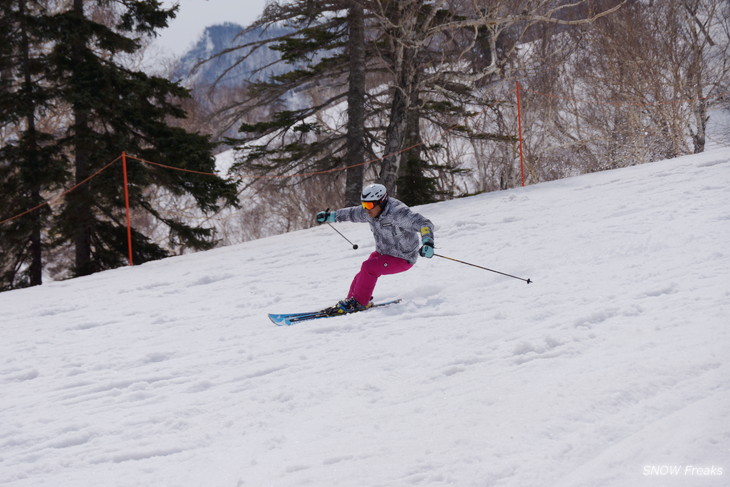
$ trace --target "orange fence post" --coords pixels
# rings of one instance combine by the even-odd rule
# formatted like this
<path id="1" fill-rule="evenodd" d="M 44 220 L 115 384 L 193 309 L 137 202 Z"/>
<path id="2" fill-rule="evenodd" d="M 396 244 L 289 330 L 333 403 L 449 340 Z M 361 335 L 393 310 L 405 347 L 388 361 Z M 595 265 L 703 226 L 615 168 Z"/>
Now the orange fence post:
<path id="1" fill-rule="evenodd" d="M 520 163 L 521 175 L 521 183 L 524 188 L 525 185 L 524 163 L 523 148 L 523 138 L 521 118 L 521 94 L 519 81 L 516 81 L 517 112 L 518 124 L 519 148 Z"/>
<path id="2" fill-rule="evenodd" d="M 130 214 L 129 195 L 128 185 L 127 168 L 127 160 L 126 153 L 123 151 L 121 156 L 122 160 L 124 185 L 125 202 L 126 212 L 127 235 L 128 247 L 128 257 L 129 265 L 133 267 L 132 239 Z"/>

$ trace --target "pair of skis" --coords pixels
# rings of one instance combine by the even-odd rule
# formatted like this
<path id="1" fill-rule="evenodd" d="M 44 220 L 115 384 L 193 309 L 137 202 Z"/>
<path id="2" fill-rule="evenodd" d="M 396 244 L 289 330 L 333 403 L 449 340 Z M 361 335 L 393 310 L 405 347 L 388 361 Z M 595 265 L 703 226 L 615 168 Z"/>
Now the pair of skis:
<path id="1" fill-rule="evenodd" d="M 319 311 L 299 313 L 275 314 L 269 314 L 268 316 L 271 321 L 278 326 L 290 326 L 302 321 L 306 321 L 325 318 L 348 315 L 354 313 L 329 314 L 324 310 Z M 368 311 L 374 308 L 382 307 L 392 305 L 401 302 L 401 299 L 396 299 L 390 301 L 374 304 L 368 308 L 354 312 Z"/>

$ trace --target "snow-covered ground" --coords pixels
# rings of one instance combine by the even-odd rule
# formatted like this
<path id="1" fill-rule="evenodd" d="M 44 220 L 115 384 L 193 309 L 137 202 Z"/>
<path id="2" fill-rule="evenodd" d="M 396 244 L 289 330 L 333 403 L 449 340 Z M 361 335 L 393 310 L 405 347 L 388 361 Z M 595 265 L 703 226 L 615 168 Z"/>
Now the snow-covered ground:
<path id="1" fill-rule="evenodd" d="M 400 306 L 280 328 L 267 321 L 267 312 L 304 311 L 329 305 L 343 297 L 361 261 L 373 250 L 367 225 L 340 224 L 336 227 L 361 246 L 356 251 L 326 226 L 0 295 L 0 485 L 7 486 L 440 486 L 728 486 L 730 477 L 730 149 L 717 149 L 698 155 L 420 207 L 437 226 L 436 241 L 439 253 L 534 280 L 530 284 L 442 259 L 421 260 L 409 273 L 381 278 L 375 300 L 403 297 Z"/>

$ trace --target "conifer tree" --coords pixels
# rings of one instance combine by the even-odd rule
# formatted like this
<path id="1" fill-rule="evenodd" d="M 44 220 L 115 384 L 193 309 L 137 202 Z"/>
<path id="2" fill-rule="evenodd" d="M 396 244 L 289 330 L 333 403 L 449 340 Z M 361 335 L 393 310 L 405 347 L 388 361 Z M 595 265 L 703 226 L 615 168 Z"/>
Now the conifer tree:
<path id="1" fill-rule="evenodd" d="M 38 205 L 39 209 L 0 226 L 1 247 L 0 288 L 4 289 L 39 283 L 43 266 L 39 250 L 44 246 L 74 249 L 74 275 L 84 275 L 126 263 L 127 244 L 122 167 L 119 163 L 83 182 L 124 151 L 146 160 L 204 173 L 214 173 L 213 145 L 208 136 L 188 132 L 172 124 L 186 115 L 178 103 L 190 94 L 178 84 L 128 68 L 128 56 L 141 49 L 141 39 L 166 26 L 178 8 L 163 9 L 159 1 L 105 0 L 75 0 L 61 3 L 43 0 L 16 0 L 0 5 L 0 89 L 0 157 L 1 221 Z M 212 229 L 189 224 L 176 217 L 166 217 L 148 196 L 148 189 L 160 188 L 174 195 L 192 199 L 205 213 L 235 202 L 235 185 L 214 176 L 179 172 L 131 161 L 128 168 L 130 198 L 133 212 L 146 214 L 169 230 L 170 247 L 181 245 L 195 249 L 210 248 L 215 242 Z M 140 231 L 132 230 L 135 264 L 169 255 L 166 245 L 154 242 Z M 75 183 L 80 185 L 66 195 L 64 203 L 51 212 L 45 200 L 61 189 Z M 50 115 L 56 118 L 55 124 L 39 123 Z"/>
<path id="2" fill-rule="evenodd" d="M 361 163 L 368 151 L 373 158 L 377 157 L 371 146 L 378 145 L 384 157 L 378 178 L 395 195 L 415 203 L 434 201 L 439 195 L 434 166 L 421 156 L 430 148 L 421 146 L 419 125 L 424 119 L 446 128 L 454 117 L 464 117 L 471 113 L 467 103 L 477 101 L 481 94 L 464 86 L 472 73 L 465 73 L 462 80 L 453 81 L 455 66 L 443 67 L 462 60 L 470 49 L 459 43 L 465 39 L 474 42 L 475 35 L 465 35 L 463 31 L 476 32 L 474 19 L 465 20 L 458 7 L 451 9 L 446 1 L 426 2 L 421 0 L 372 2 L 367 0 L 300 0 L 282 4 L 272 2 L 260 20 L 248 29 L 289 21 L 293 33 L 273 40 L 245 45 L 248 54 L 267 45 L 281 52 L 283 62 L 304 62 L 303 66 L 267 81 L 252 84 L 249 98 L 236 107 L 243 114 L 256 106 L 280 104 L 286 108 L 274 111 L 268 119 L 241 125 L 242 142 L 250 151 L 242 166 L 248 171 L 304 172 L 331 169 Z M 347 129 L 345 134 L 312 121 L 310 117 L 343 101 L 347 95 Z M 285 96 L 314 87 L 334 93 L 322 102 L 293 110 L 286 107 Z M 362 167 L 348 169 L 345 204 L 357 204 L 362 183 Z M 387 89 L 378 88 L 366 94 L 366 76 L 375 76 L 387 85 Z M 404 152 L 405 148 L 415 145 L 419 148 Z"/>
<path id="3" fill-rule="evenodd" d="M 243 123 L 240 127 L 241 137 L 230 142 L 247 145 L 251 150 L 248 158 L 240 165 L 248 172 L 267 173 L 273 169 L 278 173 L 307 172 L 354 166 L 364 161 L 367 148 L 367 135 L 365 126 L 366 96 L 365 88 L 368 47 L 365 41 L 366 15 L 361 0 L 294 0 L 290 2 L 273 2 L 269 4 L 261 18 L 246 30 L 250 30 L 282 23 L 289 29 L 289 33 L 279 37 L 236 47 L 241 53 L 241 61 L 258 50 L 266 47 L 281 52 L 281 62 L 290 64 L 292 68 L 289 72 L 250 84 L 247 98 L 235 106 L 235 116 L 243 118 L 248 111 L 257 106 L 277 106 L 267 119 L 252 123 Z M 346 127 L 330 128 L 312 120 L 313 116 L 346 101 L 348 118 Z M 321 102 L 313 102 L 302 108 L 287 107 L 286 97 L 316 86 L 329 93 Z M 350 205 L 359 202 L 363 176 L 362 165 L 347 169 L 346 184 L 346 200 Z"/>
<path id="4" fill-rule="evenodd" d="M 462 170 L 434 164 L 436 144 L 422 144 L 420 125 L 428 126 L 432 131 L 449 131 L 449 139 L 514 141 L 513 134 L 497 133 L 467 122 L 471 117 L 498 103 L 488 89 L 507 75 L 506 70 L 516 55 L 519 43 L 535 24 L 586 22 L 590 19 L 565 20 L 561 17 L 580 15 L 575 9 L 589 5 L 589 0 L 546 2 L 498 0 L 488 2 L 457 0 L 295 0 L 271 3 L 262 17 L 252 28 L 287 22 L 294 32 L 274 39 L 238 46 L 251 52 L 266 45 L 282 52 L 282 61 L 304 63 L 290 72 L 250 86 L 249 98 L 236 106 L 240 115 L 259 107 L 279 106 L 266 118 L 242 124 L 242 142 L 249 151 L 242 166 L 249 172 L 287 174 L 337 168 L 361 162 L 355 151 L 362 143 L 375 158 L 376 146 L 382 158 L 377 178 L 396 196 L 402 195 L 411 202 L 424 202 L 422 197 L 436 198 L 453 192 L 447 189 L 433 190 L 442 183 L 438 178 L 445 174 L 452 175 Z M 377 73 L 369 92 L 348 102 L 348 126 L 346 136 L 340 128 L 325 127 L 313 117 L 342 101 L 346 93 L 355 93 L 353 71 L 353 59 L 364 59 L 358 66 L 367 66 L 366 74 Z M 288 105 L 287 97 L 308 89 L 331 94 L 322 101 L 303 105 L 301 96 L 296 107 Z M 360 24 L 367 32 L 364 58 L 358 57 L 356 38 Z M 612 0 L 612 5 L 595 14 L 593 18 L 610 14 L 628 0 Z M 348 174 L 347 203 L 352 204 L 355 196 Z M 367 115 L 361 125 L 356 109 L 362 107 Z M 356 127 L 363 127 L 361 136 Z"/>
<path id="5" fill-rule="evenodd" d="M 41 112 L 50 110 L 55 91 L 44 79 L 45 68 L 48 63 L 47 50 L 43 47 L 47 39 L 47 18 L 43 1 L 17 0 L 3 3 L 0 9 L 0 129 L 0 220 L 8 219 L 30 208 L 39 207 L 36 211 L 0 226 L 0 290 L 41 284 L 43 267 L 43 233 L 48 224 L 51 210 L 43 204 L 43 193 L 60 187 L 68 178 L 64 156 L 52 133 L 44 130 Z"/>
<path id="6" fill-rule="evenodd" d="M 346 150 L 345 161 L 348 166 L 352 166 L 347 171 L 345 191 L 345 205 L 358 205 L 363 184 L 364 169 L 362 165 L 366 155 L 365 125 L 366 70 L 367 56 L 365 38 L 365 11 L 362 5 L 356 0 L 350 0 L 348 4 L 348 67 L 347 130 Z"/>
<path id="7" fill-rule="evenodd" d="M 190 95 L 179 84 L 129 69 L 124 65 L 123 56 L 140 50 L 139 36 L 152 34 L 155 30 L 165 27 L 177 8 L 163 9 L 159 1 L 131 1 L 73 0 L 72 7 L 54 16 L 52 36 L 54 44 L 50 59 L 50 80 L 59 91 L 58 99 L 69 106 L 71 121 L 62 140 L 73 161 L 74 182 L 79 183 L 124 151 L 145 159 L 181 168 L 210 173 L 214 171 L 213 146 L 208 137 L 171 126 L 169 120 L 186 116 L 175 101 Z M 56 229 L 60 241 L 72 241 L 75 251 L 75 275 L 83 275 L 124 264 L 126 255 L 126 233 L 123 215 L 123 194 L 121 166 L 117 165 L 70 193 Z M 179 172 L 132 163 L 129 168 L 130 198 L 135 211 L 144 211 L 169 228 L 170 238 L 195 249 L 210 248 L 214 242 L 211 229 L 190 225 L 178 219 L 164 218 L 152 202 L 147 200 L 144 189 L 152 185 L 162 187 L 176 195 L 190 195 L 203 211 L 216 210 L 221 202 L 233 203 L 235 195 L 234 186 L 216 177 Z M 142 262 L 167 256 L 168 251 L 139 232 L 133 231 L 134 262 Z M 115 14 L 113 25 L 109 26 L 96 21 L 87 13 L 91 7 L 108 8 Z"/>

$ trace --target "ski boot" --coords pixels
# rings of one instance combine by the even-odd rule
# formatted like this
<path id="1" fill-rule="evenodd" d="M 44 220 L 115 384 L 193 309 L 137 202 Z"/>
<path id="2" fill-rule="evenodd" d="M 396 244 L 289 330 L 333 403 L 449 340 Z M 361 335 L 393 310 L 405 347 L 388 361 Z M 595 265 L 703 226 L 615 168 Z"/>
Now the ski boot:
<path id="1" fill-rule="evenodd" d="M 326 314 L 331 316 L 334 315 L 351 313 L 364 310 L 370 308 L 373 304 L 372 296 L 370 301 L 364 306 L 359 303 L 354 297 L 351 297 L 340 301 L 334 306 L 325 309 L 324 311 Z"/>

